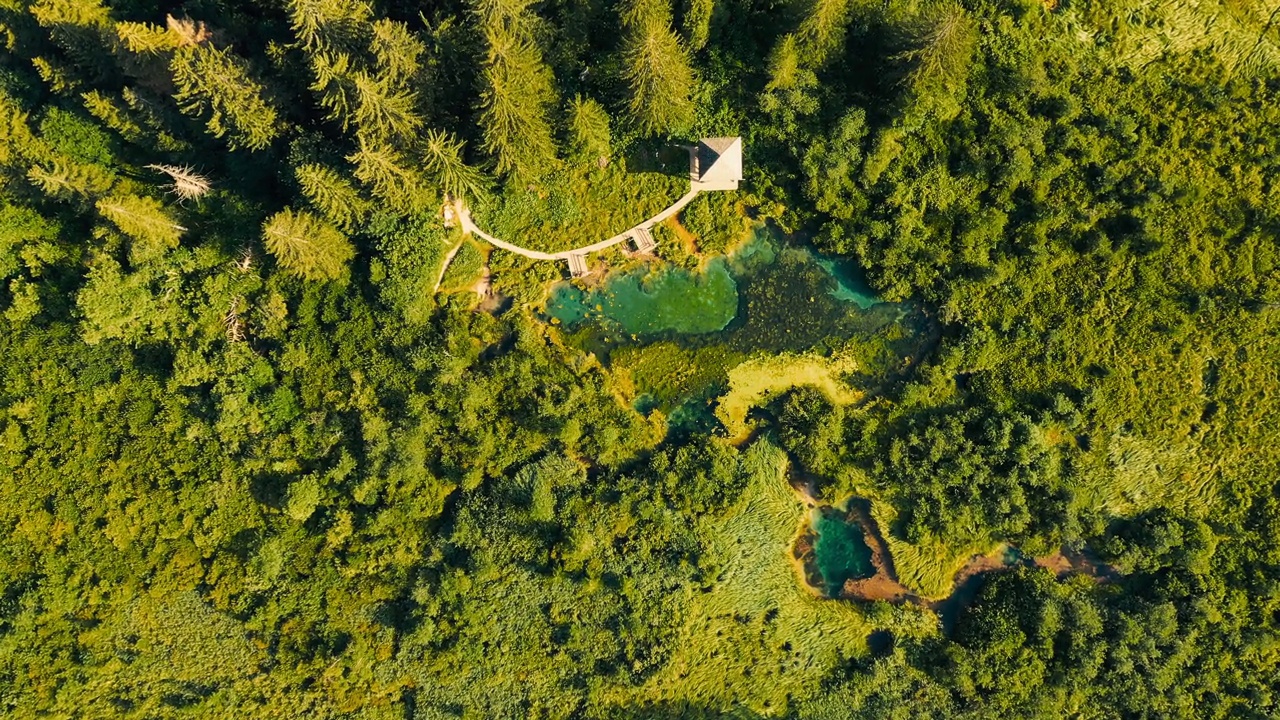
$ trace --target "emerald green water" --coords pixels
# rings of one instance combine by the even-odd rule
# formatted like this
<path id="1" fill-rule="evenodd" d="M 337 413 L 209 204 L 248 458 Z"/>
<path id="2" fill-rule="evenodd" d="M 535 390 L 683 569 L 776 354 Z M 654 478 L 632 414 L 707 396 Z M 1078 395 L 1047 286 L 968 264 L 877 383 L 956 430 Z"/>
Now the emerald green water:
<path id="1" fill-rule="evenodd" d="M 814 548 L 814 555 L 817 567 L 823 579 L 826 594 L 836 596 L 847 580 L 867 578 L 875 574 L 871 549 L 867 544 L 861 526 L 836 513 L 816 511 L 813 525 L 817 538 Z"/>
<path id="2" fill-rule="evenodd" d="M 727 388 L 729 370 L 752 357 L 785 353 L 852 356 L 858 370 L 843 380 L 858 388 L 871 388 L 910 367 L 910 360 L 929 350 L 936 337 L 935 326 L 918 304 L 881 302 L 864 282 L 858 268 L 849 261 L 826 258 L 765 225 L 758 226 L 752 239 L 730 254 L 713 258 L 696 271 L 660 261 L 616 271 L 590 291 L 563 282 L 553 288 L 544 315 L 562 328 L 566 342 L 596 355 L 602 362 L 626 368 L 634 381 L 640 412 L 659 410 L 667 415 L 668 426 L 695 432 L 715 432 L 720 423 L 713 414 L 716 400 Z"/>
<path id="3" fill-rule="evenodd" d="M 722 330 L 736 317 L 739 297 L 736 283 L 724 258 L 714 258 L 701 273 L 672 266 L 663 266 L 653 271 L 643 267 L 611 276 L 599 288 L 588 293 L 572 285 L 562 284 L 553 289 L 547 308 L 548 314 L 569 326 L 588 320 L 617 325 L 626 334 L 647 335 L 668 331 L 686 334 L 708 333 Z"/>

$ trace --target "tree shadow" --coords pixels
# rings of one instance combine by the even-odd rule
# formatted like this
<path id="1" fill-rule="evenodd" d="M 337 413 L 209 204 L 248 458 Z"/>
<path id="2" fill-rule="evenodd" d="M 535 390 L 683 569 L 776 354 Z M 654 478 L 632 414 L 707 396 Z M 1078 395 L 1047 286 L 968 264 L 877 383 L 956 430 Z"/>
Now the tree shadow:
<path id="1" fill-rule="evenodd" d="M 674 177 L 687 177 L 689 173 L 689 142 L 655 140 L 639 142 L 633 145 L 624 156 L 625 167 L 629 173 L 656 173 Z"/>

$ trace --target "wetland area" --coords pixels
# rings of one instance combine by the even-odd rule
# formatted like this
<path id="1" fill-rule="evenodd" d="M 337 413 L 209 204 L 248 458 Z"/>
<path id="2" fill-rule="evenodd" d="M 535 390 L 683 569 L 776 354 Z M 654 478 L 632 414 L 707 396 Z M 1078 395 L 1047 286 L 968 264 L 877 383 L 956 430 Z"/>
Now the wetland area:
<path id="1" fill-rule="evenodd" d="M 880 302 L 853 264 L 826 258 L 767 224 L 758 224 L 747 239 L 726 255 L 713 256 L 694 267 L 651 261 L 631 263 L 585 286 L 561 282 L 551 289 L 543 318 L 563 329 L 566 342 L 594 354 L 612 369 L 629 372 L 637 409 L 664 412 L 672 428 L 714 429 L 716 425 L 743 425 L 747 408 L 724 409 L 733 399 L 724 396 L 736 389 L 752 398 L 784 387 L 788 379 L 832 388 L 848 397 L 869 395 L 881 384 L 903 376 L 938 340 L 937 324 L 920 304 Z"/>

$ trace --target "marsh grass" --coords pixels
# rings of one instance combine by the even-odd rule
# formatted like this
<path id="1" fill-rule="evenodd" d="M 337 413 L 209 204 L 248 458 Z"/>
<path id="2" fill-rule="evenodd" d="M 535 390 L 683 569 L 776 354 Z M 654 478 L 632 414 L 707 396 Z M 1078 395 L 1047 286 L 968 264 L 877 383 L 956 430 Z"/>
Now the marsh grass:
<path id="1" fill-rule="evenodd" d="M 787 481 L 787 457 L 775 446 L 762 440 L 749 447 L 740 458 L 739 471 L 747 475 L 747 485 L 737 502 L 721 515 L 703 518 L 698 528 L 706 551 L 721 569 L 708 593 L 691 587 L 685 591 L 686 616 L 670 661 L 641 688 L 615 698 L 620 702 L 645 701 L 658 704 L 744 710 L 761 715 L 781 714 L 792 700 L 820 692 L 822 679 L 835 667 L 866 652 L 866 638 L 874 626 L 853 604 L 822 599 L 807 591 L 791 557 L 791 547 L 807 516 L 807 509 Z"/>

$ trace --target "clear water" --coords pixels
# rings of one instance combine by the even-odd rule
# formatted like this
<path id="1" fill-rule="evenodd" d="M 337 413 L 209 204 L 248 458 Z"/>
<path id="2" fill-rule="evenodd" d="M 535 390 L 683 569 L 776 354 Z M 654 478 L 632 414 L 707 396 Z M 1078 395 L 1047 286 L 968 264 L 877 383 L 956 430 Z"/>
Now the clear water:
<path id="1" fill-rule="evenodd" d="M 908 359 L 927 351 L 935 335 L 932 323 L 916 304 L 881 302 L 866 285 L 858 268 L 850 262 L 823 257 L 762 224 L 751 239 L 731 254 L 712 259 L 699 271 L 659 262 L 617 271 L 588 291 L 564 282 L 554 287 L 544 313 L 566 331 L 567 342 L 596 355 L 606 364 L 617 362 L 630 369 L 638 395 L 646 395 L 643 411 L 659 409 L 668 416 L 668 426 L 693 432 L 714 431 L 719 424 L 714 415 L 715 399 L 725 391 L 729 370 L 748 358 L 768 354 L 791 353 L 828 356 L 836 352 L 853 353 L 859 371 L 847 381 L 868 389 L 909 366 Z"/>
<path id="2" fill-rule="evenodd" d="M 839 513 L 815 511 L 814 526 L 817 538 L 814 548 L 814 555 L 817 567 L 823 579 L 826 593 L 833 596 L 838 594 L 847 580 L 867 578 L 875 574 L 871 549 L 866 543 L 863 528 Z"/>
<path id="3" fill-rule="evenodd" d="M 666 332 L 697 334 L 721 331 L 736 317 L 739 299 L 736 282 L 724 258 L 714 258 L 701 273 L 670 265 L 654 268 L 642 267 L 610 276 L 598 289 L 586 292 L 570 284 L 562 284 L 553 289 L 546 312 L 569 327 L 586 320 L 594 320 L 630 335 L 650 335 Z"/>
<path id="4" fill-rule="evenodd" d="M 865 311 L 881 302 L 866 284 L 859 270 L 850 263 L 821 256 L 805 248 L 786 248 L 766 226 L 760 225 L 752 238 L 732 254 L 714 258 L 699 272 L 667 264 L 636 268 L 611 275 L 597 289 L 587 292 L 565 282 L 554 287 L 545 310 L 548 315 L 571 329 L 588 320 L 597 322 L 607 330 L 638 336 L 652 336 L 667 333 L 694 335 L 722 331 L 736 319 L 741 309 L 738 280 L 766 273 L 781 261 L 788 267 L 804 266 L 805 270 L 824 276 L 808 284 L 824 286 L 825 295 Z M 815 303 L 811 292 L 806 304 Z"/>

